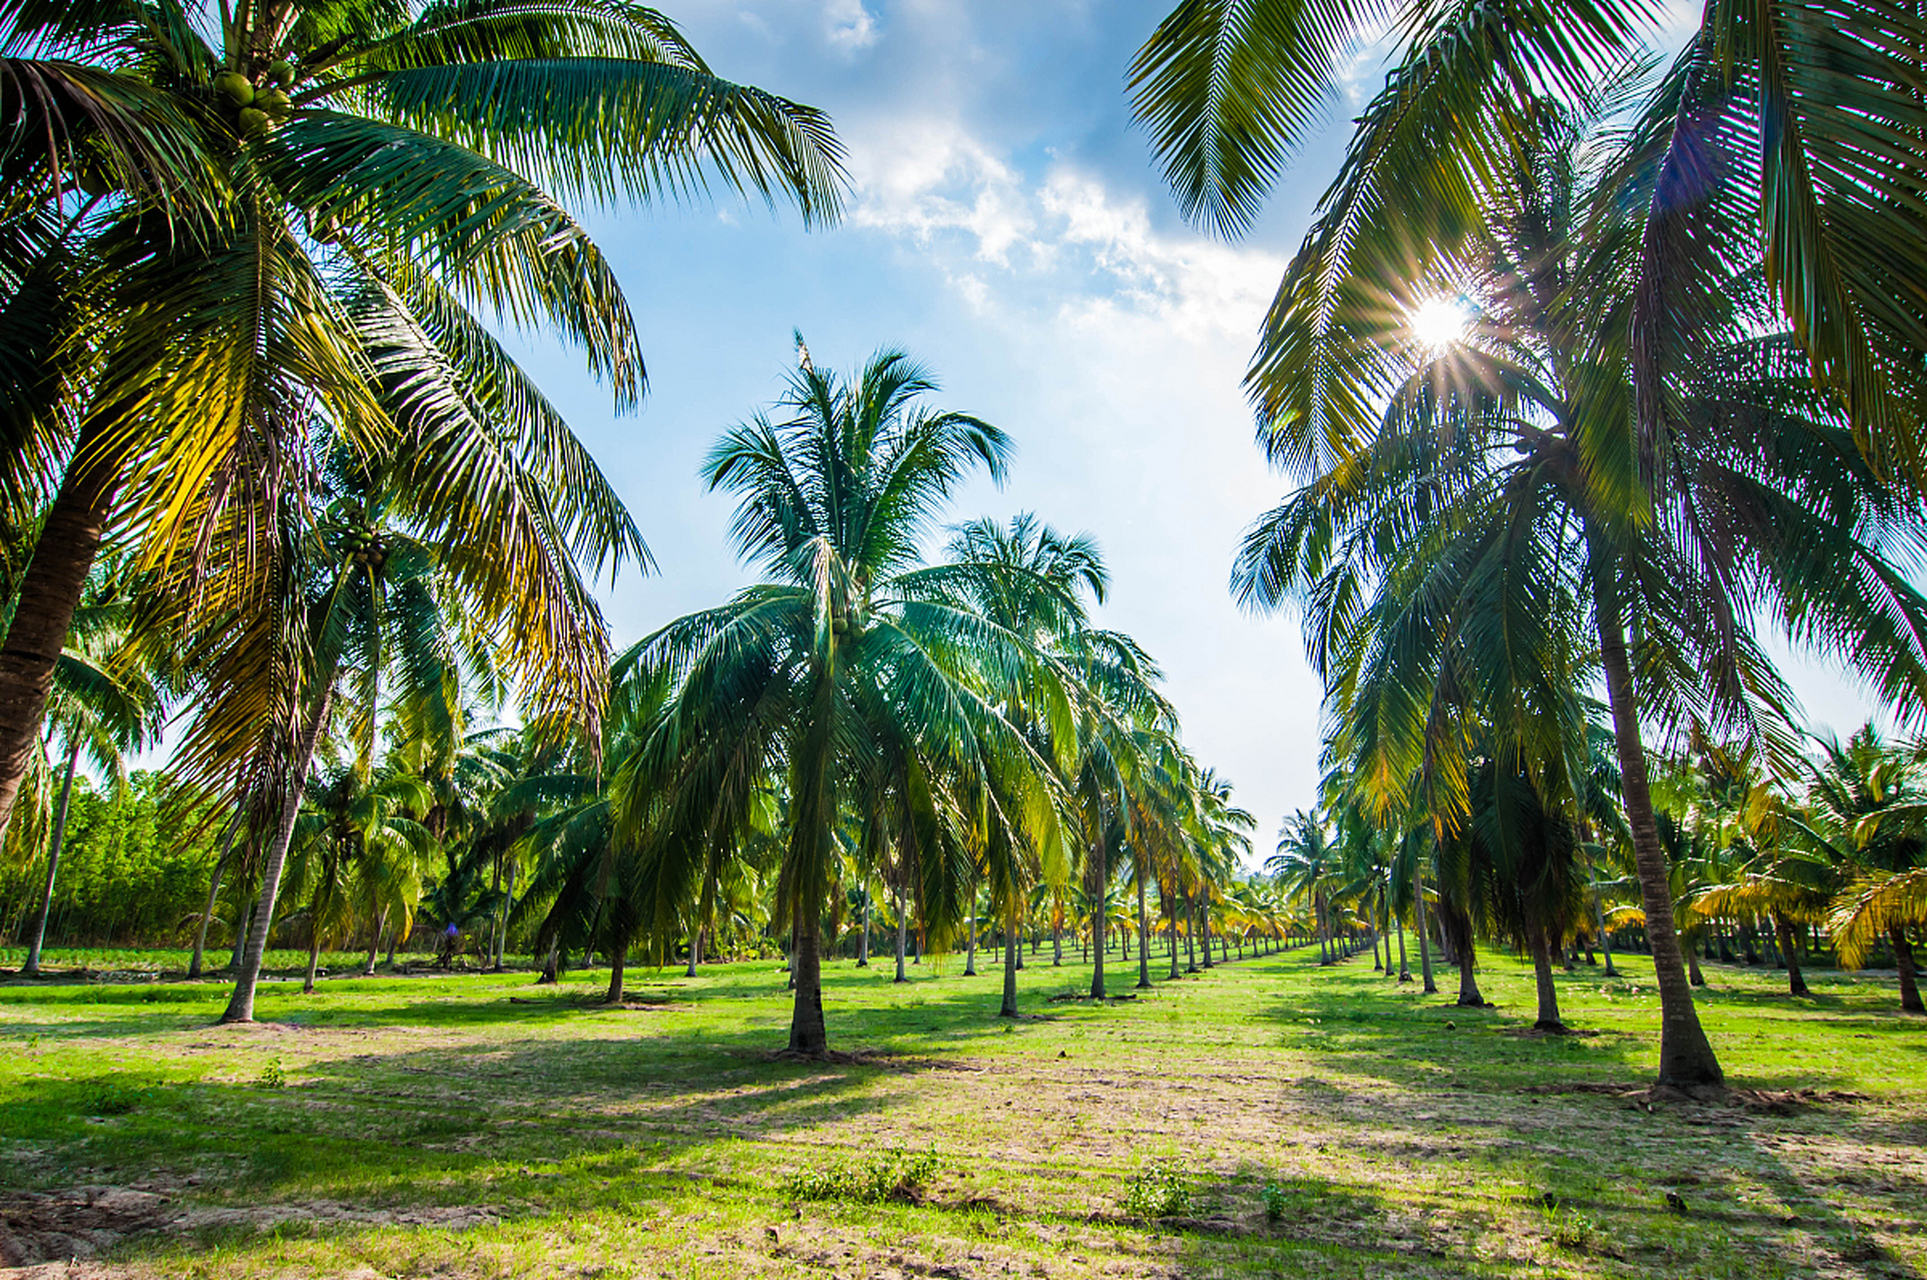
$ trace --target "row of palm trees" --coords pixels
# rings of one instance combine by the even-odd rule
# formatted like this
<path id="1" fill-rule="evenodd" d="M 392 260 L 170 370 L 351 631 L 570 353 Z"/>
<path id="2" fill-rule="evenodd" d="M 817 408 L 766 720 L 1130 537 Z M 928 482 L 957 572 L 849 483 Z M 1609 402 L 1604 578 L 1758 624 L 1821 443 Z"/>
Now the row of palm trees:
<path id="1" fill-rule="evenodd" d="M 1883 9 L 1707 6 L 1699 32 L 1669 64 L 1646 53 L 1654 11 L 1618 0 L 1556 5 L 1210 3 L 1184 0 L 1145 45 L 1134 71 L 1135 104 L 1185 210 L 1227 234 L 1246 227 L 1318 112 L 1358 31 L 1388 18 L 1397 43 L 1384 89 L 1361 113 L 1347 156 L 1276 296 L 1247 376 L 1265 449 L 1303 485 L 1253 527 L 1234 568 L 1233 591 L 1254 609 L 1302 604 L 1310 652 L 1328 690 L 1329 761 L 1371 829 L 1429 833 L 1441 877 L 1476 885 L 1491 867 L 1507 891 L 1487 906 L 1537 955 L 1548 942 L 1529 910 L 1577 909 L 1590 886 L 1562 871 L 1621 814 L 1662 1005 L 1659 1081 L 1686 1087 L 1720 1083 L 1722 1072 L 1694 1008 L 1648 737 L 1754 751 L 1780 778 L 1798 776 L 1790 695 L 1758 637 L 1776 629 L 1865 678 L 1905 718 L 1927 710 L 1927 603 L 1909 575 L 1924 551 L 1921 397 L 1927 322 L 1897 264 L 1919 256 L 1922 175 L 1895 138 L 1927 136 L 1926 22 Z M 1412 314 L 1441 296 L 1468 315 L 1461 339 L 1422 339 Z M 1452 946 L 1465 938 L 1451 892 L 1439 892 L 1440 924 Z"/>
<path id="2" fill-rule="evenodd" d="M 1671 911 L 1686 949 L 1690 985 L 1704 985 L 1700 955 L 1773 962 L 1787 970 L 1791 995 L 1807 996 L 1801 957 L 1830 943 L 1838 964 L 1858 967 L 1879 947 L 1897 970 L 1900 1010 L 1923 1013 L 1910 931 L 1920 920 L 1917 895 L 1927 878 L 1927 748 L 1891 746 L 1869 725 L 1847 742 L 1821 738 L 1798 762 L 1799 775 L 1777 781 L 1746 754 L 1707 743 L 1655 758 L 1654 796 L 1669 867 Z M 1475 779 L 1471 821 L 1452 831 L 1429 815 L 1407 816 L 1403 831 L 1370 821 L 1340 774 L 1327 779 L 1325 808 L 1291 816 L 1265 869 L 1288 906 L 1313 923 L 1325 964 L 1350 954 L 1347 937 L 1382 936 L 1400 951 L 1399 975 L 1410 976 L 1403 929 L 1413 924 L 1426 992 L 1433 992 L 1432 943 L 1459 969 L 1459 1004 L 1484 1004 L 1475 974 L 1474 942 L 1502 942 L 1530 955 L 1538 985 L 1537 1028 L 1563 1032 L 1553 971 L 1579 947 L 1604 949 L 1607 976 L 1614 975 L 1613 940 L 1647 936 L 1629 832 L 1602 732 L 1595 747 L 1594 787 L 1585 824 L 1569 824 L 1520 779 L 1508 799 L 1503 780 L 1484 761 Z"/>

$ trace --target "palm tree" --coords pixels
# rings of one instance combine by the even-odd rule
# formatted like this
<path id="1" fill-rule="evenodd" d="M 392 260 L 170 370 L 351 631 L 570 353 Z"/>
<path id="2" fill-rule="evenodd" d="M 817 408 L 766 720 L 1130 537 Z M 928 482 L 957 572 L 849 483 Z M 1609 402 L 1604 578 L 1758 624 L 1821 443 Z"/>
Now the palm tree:
<path id="1" fill-rule="evenodd" d="M 149 561 L 168 567 L 183 608 L 204 617 L 253 612 L 282 574 L 274 534 L 308 485 L 308 437 L 324 429 L 368 460 L 404 445 L 415 466 L 404 478 L 419 520 L 443 529 L 485 527 L 490 545 L 461 570 L 498 625 L 523 633 L 539 661 L 541 693 L 588 706 L 601 688 L 601 658 L 552 560 L 640 556 L 624 514 L 608 505 L 576 440 L 480 317 L 543 325 L 580 348 L 623 406 L 637 401 L 645 381 L 632 318 L 614 273 L 557 197 L 599 202 L 684 196 L 714 183 L 796 202 L 808 223 L 836 217 L 842 152 L 820 112 L 716 77 L 665 16 L 636 4 L 565 0 L 532 8 L 509 0 L 448 4 L 250 0 L 101 0 L 78 7 L 48 0 L 0 2 L 0 53 L 31 55 L 6 64 L 14 122 L 53 142 L 38 186 L 59 192 L 65 139 L 78 149 L 81 184 L 104 191 L 81 208 L 87 280 L 103 282 L 82 300 L 91 365 L 70 383 L 75 435 L 26 573 L 0 660 L 0 824 L 10 814 L 73 608 L 103 536 L 119 522 L 140 532 Z M 191 230 L 156 212 L 203 210 Z M 545 501 L 513 484 L 521 476 L 552 491 Z"/>
<path id="2" fill-rule="evenodd" d="M 351 929 L 358 897 L 387 905 L 389 884 L 410 878 L 431 843 L 427 829 L 409 814 L 426 811 L 430 802 L 430 791 L 411 774 L 387 769 L 371 770 L 365 760 L 329 763 L 304 793 L 304 805 L 291 839 L 286 888 L 291 897 L 306 900 L 311 942 L 302 993 L 313 993 L 319 955 L 326 939 Z M 368 922 L 378 935 L 380 926 L 372 917 Z"/>
<path id="3" fill-rule="evenodd" d="M 1921 924 L 1918 898 L 1923 872 L 1927 867 L 1927 788 L 1919 755 L 1890 747 L 1872 725 L 1863 726 L 1847 743 L 1823 739 L 1808 782 L 1805 819 L 1795 823 L 1803 842 L 1854 878 L 1835 899 L 1831 918 L 1843 964 L 1854 964 L 1865 955 L 1880 930 L 1895 956 L 1903 1013 L 1925 1013 L 1908 926 Z"/>
<path id="4" fill-rule="evenodd" d="M 95 768 L 119 777 L 125 755 L 156 742 L 168 713 L 164 674 L 157 667 L 155 646 L 130 642 L 130 624 L 135 606 L 127 581 L 105 564 L 89 581 L 55 671 L 49 709 L 50 739 L 58 737 L 63 764 L 47 849 L 46 874 L 22 974 L 36 976 L 52 905 L 77 765 L 83 753 Z"/>
<path id="5" fill-rule="evenodd" d="M 1435 0 L 1180 0 L 1138 53 L 1131 72 L 1134 106 L 1184 212 L 1224 235 L 1242 233 L 1326 109 L 1357 40 L 1386 25 L 1400 37 L 1385 88 L 1360 117 L 1351 155 L 1274 304 L 1247 380 L 1269 419 L 1304 411 L 1341 437 L 1356 423 L 1353 412 L 1324 417 L 1318 398 L 1368 395 L 1381 373 L 1347 333 L 1384 290 L 1452 257 L 1512 139 L 1550 95 L 1573 107 L 1639 57 L 1641 40 L 1659 40 L 1663 10 L 1632 0 L 1454 5 Z M 1664 352 L 1694 338 L 1694 297 L 1732 275 L 1758 268 L 1814 376 L 1841 400 L 1875 471 L 1927 483 L 1927 447 L 1920 420 L 1927 312 L 1904 303 L 1913 286 L 1907 268 L 1927 241 L 1921 168 L 1893 139 L 1927 133 L 1920 50 L 1927 45 L 1927 13 L 1855 3 L 1823 9 L 1774 0 L 1760 6 L 1706 4 L 1698 31 L 1636 113 L 1656 187 L 1635 197 L 1627 336 L 1639 367 L 1641 429 L 1659 434 L 1666 409 Z M 1319 364 L 1318 393 L 1308 393 L 1299 369 Z"/>
<path id="6" fill-rule="evenodd" d="M 789 1049 L 813 1057 L 828 1052 L 820 976 L 820 930 L 844 796 L 875 810 L 901 876 L 913 876 L 919 916 L 934 946 L 962 919 L 976 860 L 991 842 L 1045 840 L 1055 807 L 1050 766 L 1005 714 L 1010 707 L 1066 705 L 1066 696 L 1034 648 L 918 577 L 921 540 L 952 490 L 979 466 L 1000 482 L 1011 446 L 1001 430 L 968 414 L 922 407 L 935 381 L 901 352 L 881 351 L 850 381 L 816 370 L 799 337 L 800 366 L 792 375 L 781 422 L 762 415 L 725 433 L 704 464 L 708 485 L 740 495 L 733 530 L 739 552 L 773 576 L 720 607 L 678 619 L 641 643 L 640 660 L 667 673 L 674 691 L 660 742 L 669 790 L 660 838 L 652 842 L 655 927 L 669 930 L 703 857 L 703 832 L 738 828 L 756 790 L 773 773 L 785 778 L 788 807 L 775 925 L 793 934 L 795 1001 Z"/>
<path id="7" fill-rule="evenodd" d="M 1880 482 L 1779 337 L 1759 337 L 1765 316 L 1743 278 L 1694 299 L 1698 350 L 1670 365 L 1667 432 L 1642 435 L 1636 374 L 1624 345 L 1626 256 L 1640 242 L 1625 210 L 1650 207 L 1649 139 L 1638 136 L 1594 162 L 1586 122 L 1545 106 L 1530 129 L 1512 136 L 1451 248 L 1461 285 L 1481 308 L 1464 341 L 1431 348 L 1379 321 L 1348 337 L 1365 381 L 1348 381 L 1302 363 L 1292 375 L 1319 412 L 1270 419 L 1273 457 L 1300 466 L 1358 440 L 1249 534 L 1233 582 L 1247 603 L 1270 608 L 1296 592 L 1312 603 L 1308 634 L 1314 658 L 1344 705 L 1355 769 L 1383 806 L 1395 803 L 1426 760 L 1446 806 L 1464 806 L 1465 744 L 1459 709 L 1471 693 L 1538 760 L 1578 777 L 1575 699 L 1591 631 L 1613 721 L 1618 771 L 1663 1005 L 1660 1079 L 1679 1084 L 1717 1083 L 1721 1072 L 1695 1013 L 1672 917 L 1669 872 L 1651 801 L 1641 720 L 1675 730 L 1712 724 L 1771 743 L 1784 694 L 1748 623 L 1771 620 L 1863 671 L 1897 698 L 1927 693 L 1927 604 L 1892 561 L 1921 541 L 1911 507 Z M 1325 270 L 1301 256 L 1287 288 Z M 1390 401 L 1382 415 L 1364 408 L 1379 393 Z M 1357 279 L 1361 292 L 1389 282 Z"/>
<path id="8" fill-rule="evenodd" d="M 1308 811 L 1300 809 L 1284 821 L 1273 857 L 1268 858 L 1263 869 L 1289 898 L 1304 901 L 1309 908 L 1321 950 L 1321 964 L 1330 965 L 1337 959 L 1332 935 L 1329 890 L 1337 872 L 1338 854 L 1332 841 L 1330 828 L 1316 809 Z"/>

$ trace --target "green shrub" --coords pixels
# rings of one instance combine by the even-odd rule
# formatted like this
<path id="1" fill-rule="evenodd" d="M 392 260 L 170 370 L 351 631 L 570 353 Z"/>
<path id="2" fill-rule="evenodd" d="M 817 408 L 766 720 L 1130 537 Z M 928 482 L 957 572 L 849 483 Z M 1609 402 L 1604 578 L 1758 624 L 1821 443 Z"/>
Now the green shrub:
<path id="1" fill-rule="evenodd" d="M 281 1062 L 277 1057 L 265 1064 L 258 1075 L 258 1082 L 262 1087 L 279 1089 L 287 1084 L 286 1074 Z"/>
<path id="2" fill-rule="evenodd" d="M 1142 1218 L 1158 1218 L 1185 1215 L 1191 1210 L 1192 1198 L 1188 1169 L 1179 1161 L 1154 1161 L 1132 1176 L 1127 1184 L 1123 1210 L 1130 1216 Z"/>
<path id="3" fill-rule="evenodd" d="M 1275 1224 L 1283 1220 L 1290 1209 L 1291 1197 L 1287 1188 L 1278 1182 L 1269 1180 L 1263 1185 L 1262 1194 L 1267 1222 Z"/>
<path id="4" fill-rule="evenodd" d="M 939 1171 L 940 1161 L 933 1149 L 918 1153 L 888 1152 L 865 1166 L 839 1165 L 821 1168 L 808 1167 L 793 1172 L 784 1181 L 784 1191 L 790 1198 L 802 1200 L 847 1200 L 861 1203 L 918 1202 L 925 1186 Z"/>

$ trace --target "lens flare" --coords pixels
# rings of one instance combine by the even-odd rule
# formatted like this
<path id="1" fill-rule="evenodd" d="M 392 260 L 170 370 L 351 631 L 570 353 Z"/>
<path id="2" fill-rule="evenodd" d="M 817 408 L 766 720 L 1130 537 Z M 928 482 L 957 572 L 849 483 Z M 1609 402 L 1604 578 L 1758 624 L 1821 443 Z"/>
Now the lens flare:
<path id="1" fill-rule="evenodd" d="M 1411 311 L 1409 321 L 1412 332 L 1419 343 L 1429 348 L 1439 348 L 1463 340 L 1470 316 L 1465 305 L 1458 297 L 1441 295 L 1425 300 Z"/>

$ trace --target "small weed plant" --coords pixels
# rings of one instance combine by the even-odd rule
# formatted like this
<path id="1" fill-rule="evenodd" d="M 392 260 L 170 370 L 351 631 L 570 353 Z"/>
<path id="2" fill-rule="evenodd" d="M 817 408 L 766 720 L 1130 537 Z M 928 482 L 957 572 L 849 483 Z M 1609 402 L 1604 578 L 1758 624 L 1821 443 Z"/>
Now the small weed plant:
<path id="1" fill-rule="evenodd" d="M 863 1166 L 840 1165 L 823 1168 L 805 1168 L 794 1172 L 785 1180 L 784 1189 L 791 1198 L 801 1200 L 841 1200 L 871 1204 L 889 1201 L 916 1202 L 929 1182 L 940 1169 L 940 1161 L 933 1149 L 918 1153 L 892 1151 Z"/>
<path id="2" fill-rule="evenodd" d="M 82 1114 L 93 1116 L 115 1116 L 132 1112 L 144 1099 L 148 1090 L 111 1077 L 100 1077 L 83 1083 L 79 1093 L 79 1109 Z"/>
<path id="3" fill-rule="evenodd" d="M 287 1079 L 284 1067 L 278 1058 L 273 1058 L 259 1072 L 258 1081 L 261 1087 L 276 1089 L 286 1087 Z"/>
<path id="4" fill-rule="evenodd" d="M 1289 1190 L 1282 1184 L 1274 1180 L 1269 1180 L 1263 1185 L 1262 1196 L 1266 1218 L 1269 1223 L 1276 1224 L 1284 1220 L 1291 1206 L 1291 1198 Z"/>
<path id="5" fill-rule="evenodd" d="M 1180 1161 L 1154 1161 L 1132 1176 L 1127 1184 L 1123 1210 L 1130 1216 L 1147 1219 L 1179 1216 L 1190 1212 L 1192 1201 L 1189 1171 Z"/>

